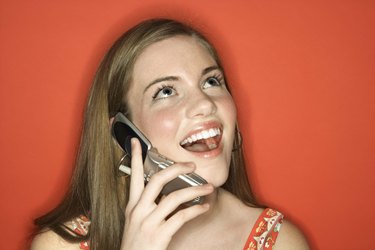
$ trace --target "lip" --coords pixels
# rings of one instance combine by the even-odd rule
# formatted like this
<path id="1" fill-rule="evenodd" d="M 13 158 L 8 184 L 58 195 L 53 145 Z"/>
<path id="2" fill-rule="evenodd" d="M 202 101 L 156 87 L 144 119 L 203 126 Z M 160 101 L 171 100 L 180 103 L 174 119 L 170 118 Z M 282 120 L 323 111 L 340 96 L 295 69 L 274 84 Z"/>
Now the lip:
<path id="1" fill-rule="evenodd" d="M 223 133 L 223 126 L 220 122 L 216 121 L 209 121 L 198 124 L 193 130 L 192 129 L 189 133 L 185 135 L 181 141 L 181 142 L 185 139 L 193 135 L 201 132 L 207 130 L 214 128 L 220 128 L 219 143 L 218 147 L 212 150 L 203 152 L 195 152 L 189 151 L 184 149 L 184 151 L 201 158 L 212 158 L 217 156 L 222 153 L 223 149 L 222 139 Z M 181 145 L 180 146 L 183 148 Z"/>
<path id="2" fill-rule="evenodd" d="M 220 142 L 218 147 L 212 150 L 204 152 L 196 152 L 188 151 L 184 149 L 184 151 L 189 153 L 190 154 L 200 158 L 214 158 L 221 154 L 223 150 L 223 143 L 222 145 L 221 140 L 220 138 Z"/>
<path id="3" fill-rule="evenodd" d="M 223 129 L 223 127 L 221 123 L 217 121 L 209 121 L 207 122 L 202 123 L 197 126 L 186 135 L 185 135 L 181 141 L 181 142 L 185 139 L 197 133 L 199 133 L 205 130 L 208 130 L 214 128 L 219 128 L 222 135 Z"/>

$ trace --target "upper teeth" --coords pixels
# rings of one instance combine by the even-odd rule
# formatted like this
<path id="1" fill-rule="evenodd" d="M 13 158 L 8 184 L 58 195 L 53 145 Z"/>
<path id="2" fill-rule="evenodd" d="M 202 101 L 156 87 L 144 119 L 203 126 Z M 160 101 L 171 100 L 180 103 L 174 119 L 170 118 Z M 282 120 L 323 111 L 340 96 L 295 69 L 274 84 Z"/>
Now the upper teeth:
<path id="1" fill-rule="evenodd" d="M 221 134 L 219 133 L 221 133 L 219 128 L 212 128 L 210 129 L 201 131 L 201 132 L 194 134 L 187 138 L 183 140 L 180 144 L 181 146 L 188 143 L 192 143 L 199 140 L 204 139 L 206 139 L 214 137 Z"/>

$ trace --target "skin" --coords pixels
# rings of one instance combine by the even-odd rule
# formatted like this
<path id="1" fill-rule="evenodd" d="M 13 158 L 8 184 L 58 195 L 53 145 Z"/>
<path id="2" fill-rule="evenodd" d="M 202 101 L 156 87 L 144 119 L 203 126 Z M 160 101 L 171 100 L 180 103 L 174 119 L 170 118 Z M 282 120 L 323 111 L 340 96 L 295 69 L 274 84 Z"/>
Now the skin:
<path id="1" fill-rule="evenodd" d="M 135 63 L 132 84 L 128 94 L 129 104 L 132 120 L 160 152 L 180 163 L 152 177 L 146 188 L 143 187 L 143 174 L 139 156 L 134 158 L 132 180 L 137 184 L 131 185 L 131 199 L 127 208 L 127 215 L 131 217 L 134 211 L 142 210 L 134 216 L 137 220 L 144 220 L 138 225 L 132 224 L 130 219 L 125 228 L 124 249 L 136 249 L 140 245 L 135 246 L 137 242 L 147 244 L 145 239 L 149 239 L 149 245 L 141 247 L 158 247 L 166 249 L 175 233 L 189 220 L 198 216 L 207 211 L 210 206 L 214 205 L 218 193 L 213 189 L 222 185 L 228 176 L 236 117 L 236 109 L 232 98 L 226 88 L 222 73 L 216 63 L 204 48 L 192 38 L 181 36 L 177 36 L 151 45 L 142 53 Z M 181 141 L 193 133 L 213 127 L 221 127 L 222 135 L 218 148 L 209 152 L 199 153 L 189 151 L 180 146 Z M 188 173 L 193 171 L 200 175 L 211 184 L 200 187 L 194 187 L 181 190 L 169 195 L 157 206 L 154 201 L 164 184 L 183 173 Z M 166 217 L 176 209 L 178 205 L 190 200 L 199 195 L 207 195 L 211 193 L 206 204 L 185 209 L 179 211 L 166 221 Z M 151 225 L 142 235 L 142 222 Z M 136 165 L 140 172 L 138 176 L 134 173 Z M 134 150 L 139 149 L 134 141 Z M 142 209 L 137 209 L 139 204 L 143 205 Z M 163 179 L 162 184 L 159 179 Z"/>
<path id="2" fill-rule="evenodd" d="M 236 109 L 232 98 L 225 86 L 222 73 L 209 53 L 193 37 L 177 36 L 156 43 L 148 47 L 136 61 L 133 74 L 133 80 L 128 96 L 131 118 L 161 153 L 173 159 L 178 163 L 154 175 L 146 187 L 143 186 L 143 168 L 138 141 L 133 141 L 133 153 L 130 201 L 126 209 L 127 222 L 125 228 L 122 249 L 242 249 L 252 227 L 262 210 L 246 206 L 234 196 L 220 188 L 228 176 L 236 118 Z M 207 153 L 198 153 L 189 151 L 180 146 L 180 142 L 193 133 L 209 127 L 207 124 L 217 124 L 223 130 L 219 148 Z M 169 194 L 157 206 L 154 201 L 165 184 L 182 173 L 187 173 L 194 171 L 211 183 L 205 186 L 188 188 Z M 300 231 L 290 223 L 284 221 L 284 233 L 280 233 L 280 241 L 275 249 L 309 249 Z M 206 194 L 206 203 L 179 210 L 170 217 L 167 217 L 181 204 L 197 196 Z"/>
<path id="3" fill-rule="evenodd" d="M 217 64 L 202 46 L 192 38 L 182 36 L 164 40 L 148 47 L 137 60 L 134 67 L 133 80 L 128 97 L 132 120 L 151 141 L 158 151 L 177 162 L 193 162 L 197 165 L 195 172 L 217 187 L 221 186 L 227 179 L 231 155 L 236 118 L 236 109 L 233 100 L 226 87 L 221 70 L 217 68 Z M 221 142 L 223 149 L 215 151 L 214 155 L 207 153 L 203 155 L 190 152 L 180 146 L 180 142 L 193 132 L 209 128 L 208 124 L 221 125 L 223 134 Z M 154 84 L 155 80 L 172 76 L 177 79 L 162 80 Z M 202 74 L 204 70 L 209 68 L 209 71 Z"/>
<path id="4" fill-rule="evenodd" d="M 134 65 L 133 79 L 127 98 L 131 113 L 131 119 L 161 153 L 172 159 L 177 163 L 153 175 L 148 184 L 144 187 L 143 168 L 140 145 L 136 139 L 132 139 L 132 170 L 129 202 L 125 210 L 126 220 L 121 250 L 142 249 L 242 249 L 250 232 L 262 209 L 248 207 L 235 197 L 219 187 L 224 183 L 228 176 L 236 118 L 236 109 L 232 98 L 225 86 L 222 73 L 208 52 L 191 37 L 177 36 L 156 43 L 145 49 Z M 220 127 L 222 135 L 218 148 L 209 152 L 198 153 L 189 151 L 180 146 L 180 142 L 192 133 L 215 126 Z M 158 204 L 154 202 L 164 185 L 179 175 L 194 172 L 207 180 L 209 184 L 201 186 L 187 188 L 173 192 L 161 200 Z M 309 249 L 305 239 L 299 230 L 288 221 L 284 221 L 275 249 Z M 38 236 L 34 239 L 31 250 L 55 249 L 79 249 L 78 245 L 65 242 L 50 231 Z M 198 196 L 206 196 L 205 203 L 201 205 L 195 205 L 187 208 L 179 209 L 179 205 L 191 200 Z"/>

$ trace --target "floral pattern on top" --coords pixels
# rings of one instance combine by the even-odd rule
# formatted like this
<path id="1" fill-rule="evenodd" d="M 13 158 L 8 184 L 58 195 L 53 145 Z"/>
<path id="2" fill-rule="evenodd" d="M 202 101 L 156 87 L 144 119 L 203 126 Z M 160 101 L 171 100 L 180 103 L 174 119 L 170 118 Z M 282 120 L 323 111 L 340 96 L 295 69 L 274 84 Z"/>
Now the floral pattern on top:
<path id="1" fill-rule="evenodd" d="M 257 220 L 253 228 L 243 249 L 244 250 L 262 250 L 273 249 L 273 245 L 274 246 L 283 221 L 283 214 L 277 211 L 270 208 L 266 208 L 261 214 Z M 85 216 L 82 215 L 72 220 L 72 227 L 73 231 L 80 235 L 87 235 L 89 229 L 90 223 L 89 219 Z M 84 241 L 80 243 L 80 250 L 89 250 L 89 241 Z"/>
<path id="2" fill-rule="evenodd" d="M 71 221 L 73 231 L 78 234 L 84 236 L 88 234 L 90 224 L 90 220 L 85 216 L 84 215 L 80 215 L 80 216 L 76 218 Z M 84 242 L 80 242 L 80 249 L 83 250 L 89 250 L 89 242 L 87 241 L 82 241 Z"/>
<path id="3" fill-rule="evenodd" d="M 262 213 L 257 220 L 253 228 L 243 249 L 244 250 L 254 250 L 273 249 L 274 244 L 275 246 L 276 239 L 280 230 L 284 215 L 279 212 L 270 208 L 266 208 Z"/>

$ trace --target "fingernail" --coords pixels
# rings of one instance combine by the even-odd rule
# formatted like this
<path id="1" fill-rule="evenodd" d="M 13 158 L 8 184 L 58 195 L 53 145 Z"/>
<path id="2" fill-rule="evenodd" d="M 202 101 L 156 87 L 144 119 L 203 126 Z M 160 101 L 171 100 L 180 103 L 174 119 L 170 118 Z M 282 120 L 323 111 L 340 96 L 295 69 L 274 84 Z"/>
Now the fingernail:
<path id="1" fill-rule="evenodd" d="M 131 139 L 131 145 L 134 146 L 136 141 L 136 138 L 134 137 L 132 138 Z"/>

